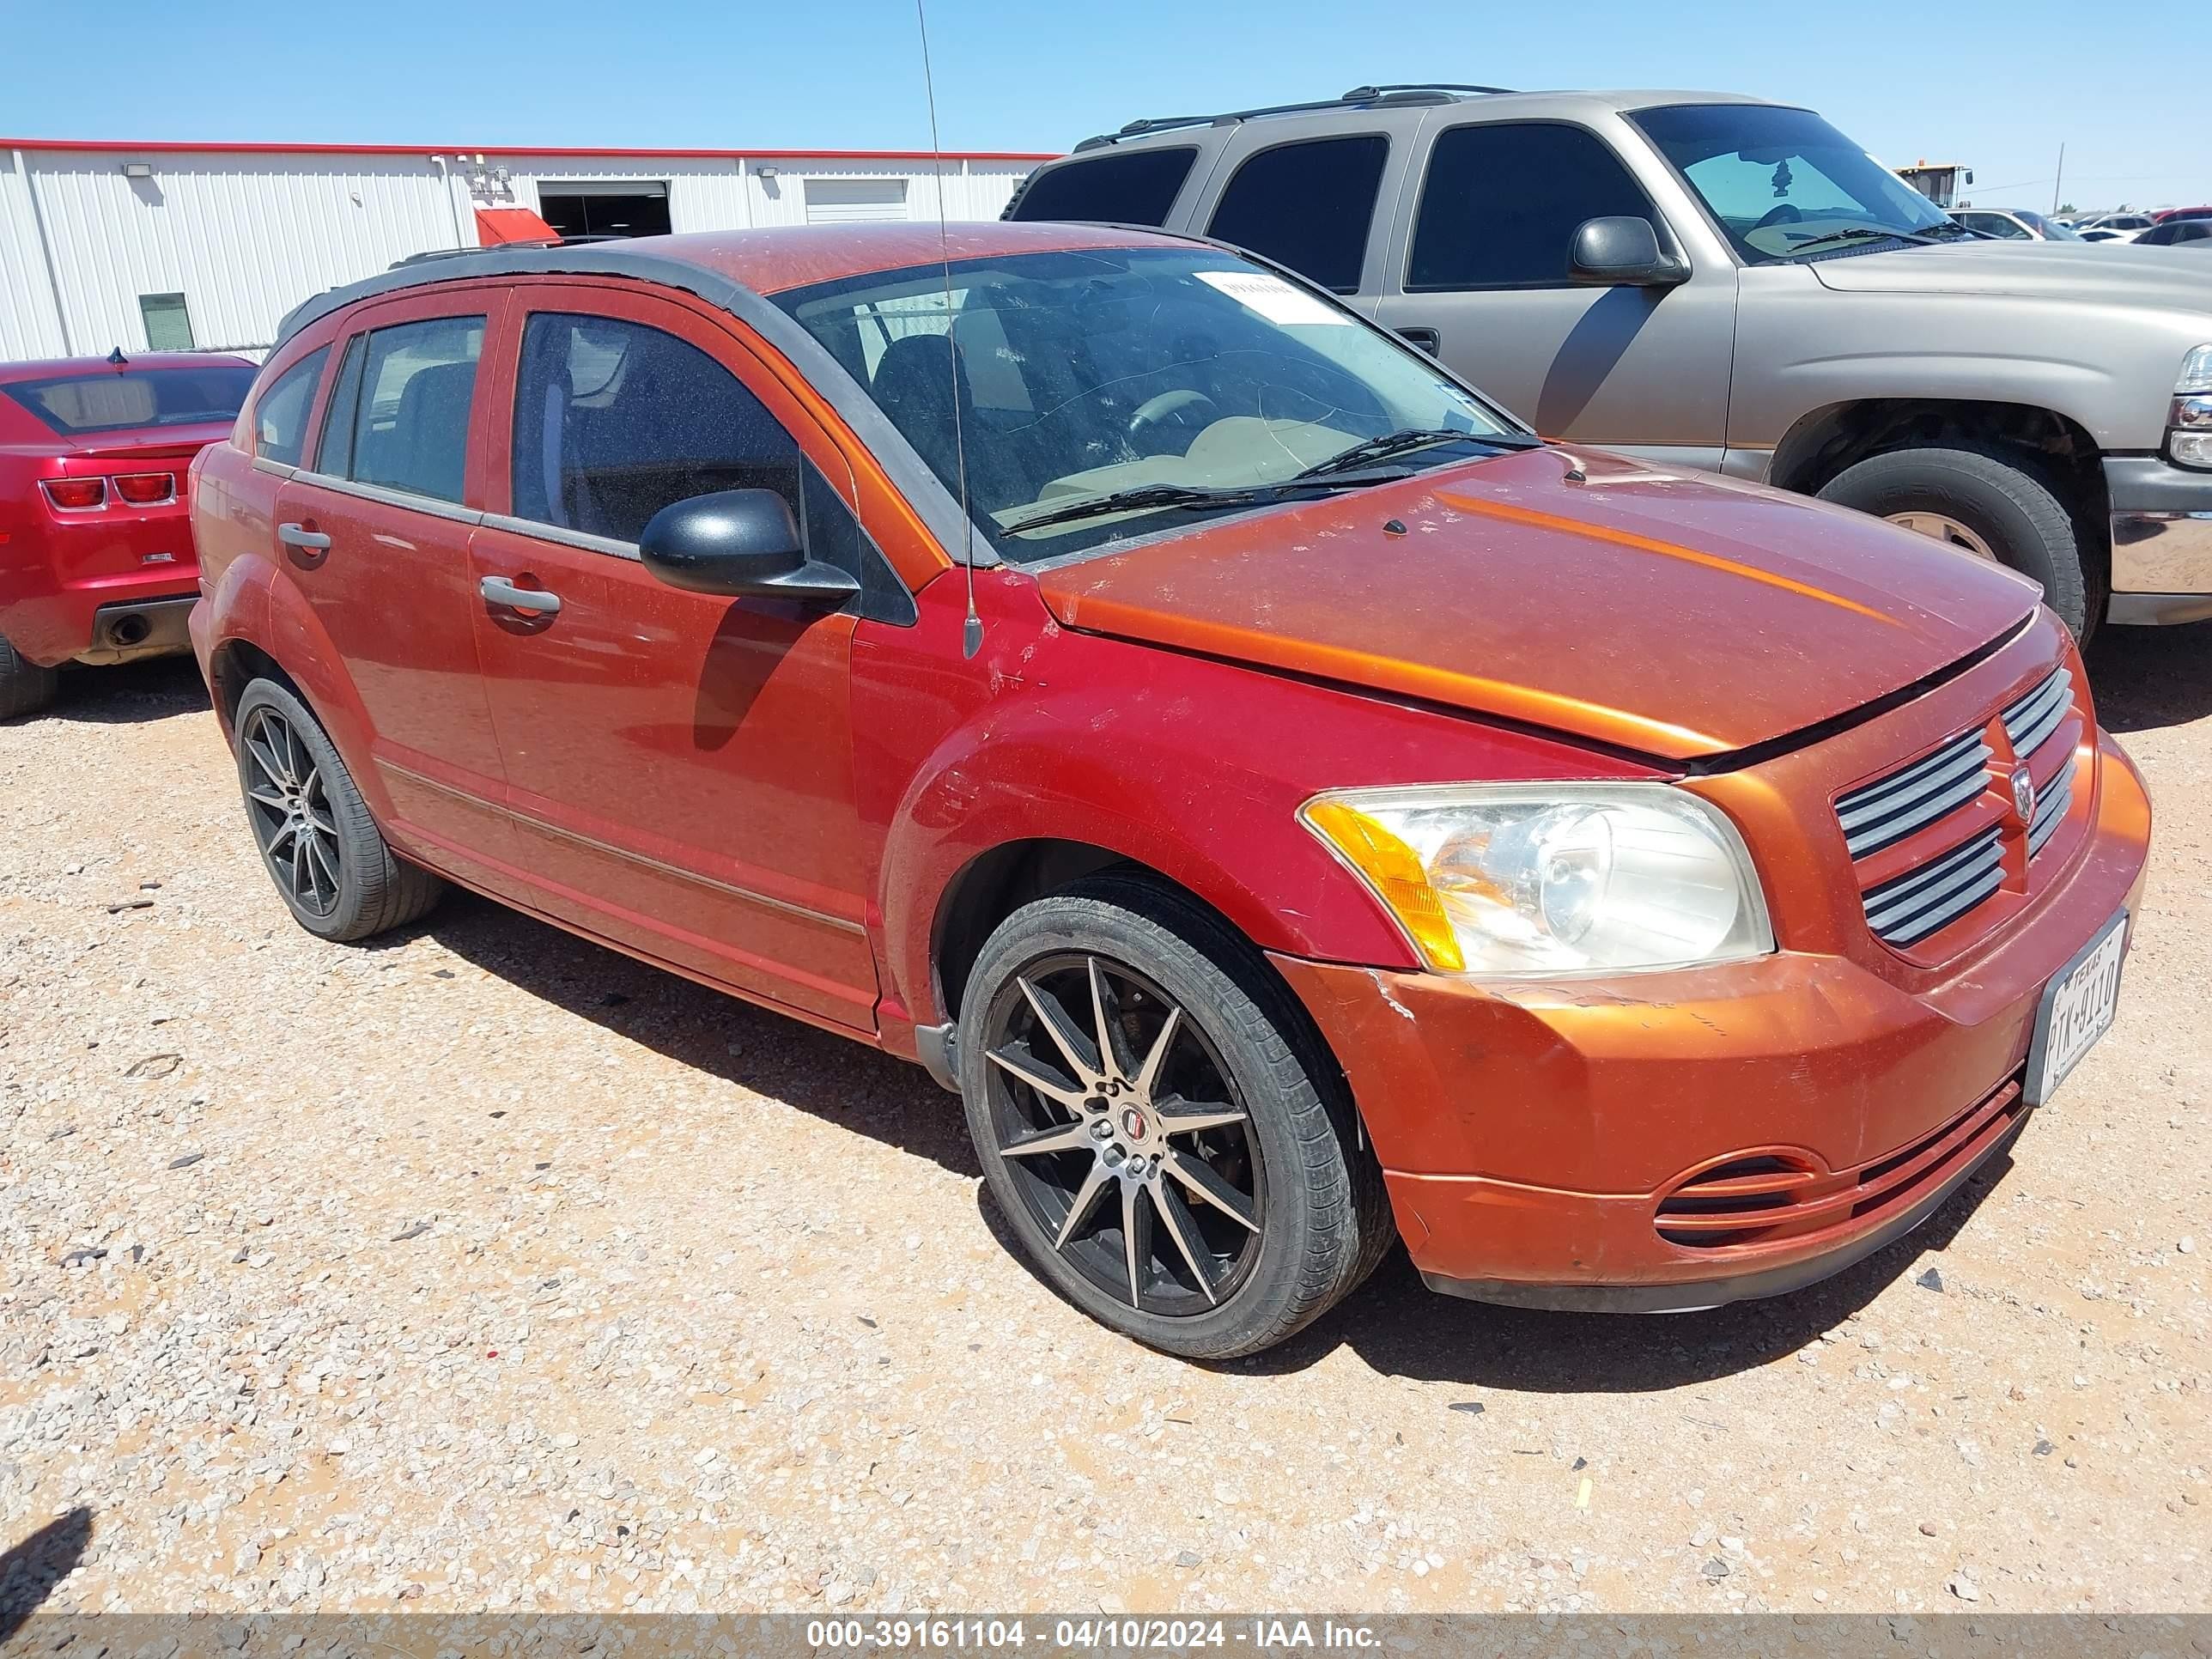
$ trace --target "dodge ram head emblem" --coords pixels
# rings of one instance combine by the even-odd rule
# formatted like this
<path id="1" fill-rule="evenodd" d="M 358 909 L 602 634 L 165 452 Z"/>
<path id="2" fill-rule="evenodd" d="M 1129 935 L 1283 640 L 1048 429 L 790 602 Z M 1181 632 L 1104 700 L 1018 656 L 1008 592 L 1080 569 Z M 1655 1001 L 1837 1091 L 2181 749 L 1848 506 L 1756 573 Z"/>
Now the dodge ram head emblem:
<path id="1" fill-rule="evenodd" d="M 2010 788 L 2013 806 L 2022 825 L 2032 824 L 2037 805 L 2037 791 L 2027 769 L 2024 765 L 2016 769 L 2011 775 Z"/>

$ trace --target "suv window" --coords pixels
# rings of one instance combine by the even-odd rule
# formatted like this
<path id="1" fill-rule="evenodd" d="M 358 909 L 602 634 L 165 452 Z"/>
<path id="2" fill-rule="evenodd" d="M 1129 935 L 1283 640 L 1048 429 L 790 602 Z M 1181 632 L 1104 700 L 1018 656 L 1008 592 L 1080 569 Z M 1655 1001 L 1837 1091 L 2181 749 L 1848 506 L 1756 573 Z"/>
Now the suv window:
<path id="1" fill-rule="evenodd" d="M 301 460 L 311 404 L 330 349 L 326 345 L 307 355 L 289 368 L 256 399 L 253 416 L 254 453 L 258 456 L 285 465 L 296 465 Z"/>
<path id="2" fill-rule="evenodd" d="M 1207 234 L 1276 261 L 1339 293 L 1356 293 L 1389 143 L 1382 135 L 1361 135 L 1285 143 L 1255 155 L 1241 165 L 1220 198 Z"/>
<path id="3" fill-rule="evenodd" d="M 1461 126 L 1441 133 L 1435 141 L 1420 200 L 1404 287 L 1409 291 L 1566 285 L 1572 234 L 1584 221 L 1598 216 L 1628 216 L 1657 220 L 1651 204 L 1620 161 L 1600 139 L 1582 129 L 1551 123 L 1498 123 Z"/>
<path id="4" fill-rule="evenodd" d="M 350 348 L 339 396 L 334 396 L 318 456 L 319 470 L 337 476 L 452 502 L 461 501 L 477 360 L 482 350 L 485 318 L 477 315 L 426 319 L 375 330 L 365 335 L 357 379 Z M 343 469 L 327 428 L 341 422 L 347 427 Z"/>
<path id="5" fill-rule="evenodd" d="M 799 446 L 787 428 L 731 372 L 699 349 L 666 332 L 639 324 L 592 315 L 544 313 L 528 318 L 516 392 L 513 458 L 513 513 L 517 518 L 631 544 L 656 513 L 674 501 L 725 489 L 769 488 L 785 496 L 797 521 L 803 522 Z"/>
<path id="6" fill-rule="evenodd" d="M 1158 227 L 1164 224 L 1199 152 L 1194 146 L 1122 152 L 1053 166 L 1033 175 L 1010 208 L 1007 216 L 1017 221 L 1071 220 Z"/>

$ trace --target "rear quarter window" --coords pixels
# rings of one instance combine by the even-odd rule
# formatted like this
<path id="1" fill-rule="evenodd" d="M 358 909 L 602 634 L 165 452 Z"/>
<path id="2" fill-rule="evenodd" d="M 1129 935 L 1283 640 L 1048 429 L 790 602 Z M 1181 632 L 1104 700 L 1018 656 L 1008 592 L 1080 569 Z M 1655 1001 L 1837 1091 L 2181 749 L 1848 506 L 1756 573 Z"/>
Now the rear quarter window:
<path id="1" fill-rule="evenodd" d="M 1034 173 L 1007 215 L 1016 221 L 1066 220 L 1158 227 L 1164 224 L 1198 155 L 1196 147 L 1175 147 L 1114 153 L 1053 165 Z"/>

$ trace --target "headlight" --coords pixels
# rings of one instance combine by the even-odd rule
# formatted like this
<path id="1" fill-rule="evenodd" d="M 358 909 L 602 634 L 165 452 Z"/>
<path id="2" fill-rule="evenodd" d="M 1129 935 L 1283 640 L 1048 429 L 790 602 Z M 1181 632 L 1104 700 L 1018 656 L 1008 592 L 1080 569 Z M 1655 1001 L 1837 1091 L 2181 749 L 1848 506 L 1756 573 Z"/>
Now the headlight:
<path id="1" fill-rule="evenodd" d="M 1729 819 L 1702 800 L 1665 784 L 1569 785 L 1453 785 L 1351 790 L 1320 794 L 1301 808 L 1301 820 L 1376 893 L 1430 968 L 1446 972 L 1514 976 L 1595 974 L 1737 960 L 1775 949 L 1759 882 L 1741 837 Z"/>
<path id="2" fill-rule="evenodd" d="M 2179 465 L 2212 469 L 2212 398 L 2203 394 L 2212 393 L 2212 343 L 2194 348 L 2185 357 L 2177 380 L 2169 416 L 2167 448 L 2170 458 Z"/>

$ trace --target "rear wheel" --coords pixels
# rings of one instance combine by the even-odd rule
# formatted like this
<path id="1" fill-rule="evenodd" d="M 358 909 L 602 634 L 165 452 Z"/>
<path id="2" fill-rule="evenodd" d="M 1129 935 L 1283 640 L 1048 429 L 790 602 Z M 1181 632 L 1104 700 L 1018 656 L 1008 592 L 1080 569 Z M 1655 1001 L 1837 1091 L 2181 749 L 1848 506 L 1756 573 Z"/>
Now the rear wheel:
<path id="1" fill-rule="evenodd" d="M 56 696 L 58 682 L 58 671 L 34 665 L 21 655 L 4 637 L 0 637 L 0 719 L 8 719 L 32 713 L 48 706 Z"/>
<path id="2" fill-rule="evenodd" d="M 2046 601 L 2079 639 L 2086 640 L 2102 615 L 2103 598 L 2078 526 L 2051 483 L 2033 464 L 2011 452 L 1959 445 L 1913 447 L 1878 454 L 1846 469 L 1819 490 L 1820 498 L 1874 514 L 1950 545 L 1963 553 L 2001 562 L 2041 584 Z"/>
<path id="3" fill-rule="evenodd" d="M 1196 1358 L 1224 1358 L 1272 1346 L 1319 1316 L 1370 1273 L 1395 1237 L 1377 1169 L 1357 1141 L 1348 1104 L 1304 1028 L 1295 1005 L 1248 945 L 1209 915 L 1173 894 L 1125 878 L 1097 877 L 1018 910 L 987 940 L 967 986 L 959 1043 L 962 1087 L 971 1130 L 993 1193 L 1042 1276 L 1099 1322 L 1162 1350 Z"/>
<path id="4" fill-rule="evenodd" d="M 385 842 L 336 749 L 307 707 L 289 690 L 272 680 L 255 679 L 242 692 L 234 719 L 238 771 L 249 823 L 266 869 L 295 918 L 311 933 L 337 942 L 363 939 L 416 920 L 433 907 L 443 889 L 439 878 L 399 858 Z"/>

